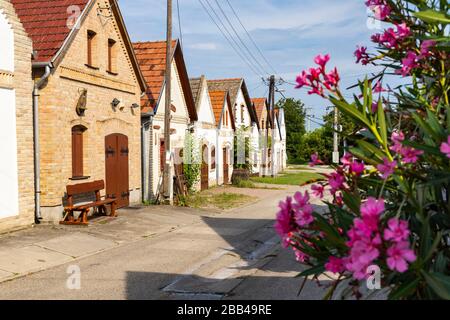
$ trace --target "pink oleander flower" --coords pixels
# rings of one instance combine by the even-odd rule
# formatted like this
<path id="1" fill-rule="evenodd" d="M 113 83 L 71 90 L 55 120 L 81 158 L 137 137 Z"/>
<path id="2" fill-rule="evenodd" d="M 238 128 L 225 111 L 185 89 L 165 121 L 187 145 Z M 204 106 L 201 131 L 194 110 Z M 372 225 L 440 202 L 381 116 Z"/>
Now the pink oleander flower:
<path id="1" fill-rule="evenodd" d="M 355 52 L 354 51 L 354 56 L 355 56 L 357 60 L 356 63 L 360 63 L 360 61 L 363 65 L 367 65 L 370 61 L 370 58 L 367 52 L 367 47 L 361 46 L 357 46 L 357 48 Z"/>
<path id="2" fill-rule="evenodd" d="M 420 150 L 417 150 L 411 147 L 403 147 L 400 152 L 400 153 L 402 156 L 402 161 L 405 163 L 416 163 L 418 160 L 420 155 L 424 154 L 424 151 Z"/>
<path id="3" fill-rule="evenodd" d="M 368 0 L 370 1 L 366 1 L 366 5 L 374 12 L 375 18 L 384 21 L 390 15 L 391 11 L 391 9 L 389 5 L 387 5 L 385 1 L 381 0 Z"/>
<path id="4" fill-rule="evenodd" d="M 379 44 L 384 46 L 390 49 L 398 48 L 400 43 L 406 38 L 410 36 L 411 34 L 410 28 L 404 23 L 396 25 L 397 30 L 390 28 L 386 29 L 383 34 L 376 34 L 371 37 L 372 41 Z"/>
<path id="5" fill-rule="evenodd" d="M 447 142 L 443 142 L 440 147 L 440 151 L 444 154 L 449 158 L 450 158 L 450 137 L 449 135 Z"/>
<path id="6" fill-rule="evenodd" d="M 424 40 L 421 45 L 419 58 L 421 59 L 426 58 L 432 55 L 431 49 L 435 46 L 436 46 L 436 41 L 432 40 Z"/>
<path id="7" fill-rule="evenodd" d="M 310 167 L 314 167 L 314 166 L 323 164 L 323 163 L 319 158 L 319 156 L 317 152 L 311 155 L 311 162 L 309 164 Z"/>
<path id="8" fill-rule="evenodd" d="M 309 84 L 308 79 L 308 73 L 307 75 L 306 71 L 302 71 L 301 75 L 298 76 L 296 80 L 297 84 L 296 89 L 299 89 Z"/>
<path id="9" fill-rule="evenodd" d="M 362 217 L 377 217 L 377 218 L 384 212 L 385 208 L 385 206 L 384 199 L 377 199 L 373 197 L 369 197 L 365 203 L 361 205 L 361 209 L 360 209 Z"/>
<path id="10" fill-rule="evenodd" d="M 384 230 L 384 239 L 388 241 L 400 242 L 408 239 L 408 237 L 410 233 L 410 231 L 408 227 L 408 222 L 404 220 L 400 220 L 396 218 L 393 218 L 388 221 L 388 226 L 389 227 Z"/>
<path id="11" fill-rule="evenodd" d="M 279 234 L 283 241 L 283 246 L 286 247 L 289 245 L 289 234 L 296 230 L 295 223 L 293 222 L 292 211 L 293 213 L 292 201 L 292 197 L 287 197 L 286 201 L 280 202 L 279 206 L 280 210 L 277 214 L 275 226 L 274 226 L 277 233 Z"/>
<path id="12" fill-rule="evenodd" d="M 391 141 L 392 139 L 393 144 L 390 148 L 390 150 L 396 152 L 396 153 L 400 153 L 403 147 L 402 144 L 403 140 L 404 142 L 405 137 L 404 133 L 400 131 L 394 131 L 391 136 Z"/>
<path id="13" fill-rule="evenodd" d="M 376 85 L 374 86 L 373 91 L 375 93 L 379 93 L 386 92 L 389 90 L 384 89 L 382 85 L 381 81 L 377 81 Z"/>
<path id="14" fill-rule="evenodd" d="M 407 23 L 404 23 L 397 25 L 397 36 L 402 39 L 410 36 L 411 35 L 411 31 L 409 27 L 405 24 Z"/>
<path id="15" fill-rule="evenodd" d="M 347 154 L 346 152 L 342 158 L 341 157 L 341 162 L 344 166 L 345 167 L 350 166 L 353 162 L 353 155 L 347 152 Z"/>
<path id="16" fill-rule="evenodd" d="M 339 72 L 338 74 L 337 68 L 334 68 L 330 73 L 326 74 L 324 78 L 325 78 L 324 84 L 325 86 L 328 90 L 332 90 L 335 88 L 337 88 L 340 80 Z"/>
<path id="17" fill-rule="evenodd" d="M 382 174 L 382 178 L 385 180 L 389 178 L 395 171 L 395 169 L 397 165 L 397 161 L 389 161 L 389 159 L 385 158 L 383 160 L 383 164 L 379 164 L 377 167 L 378 171 Z"/>
<path id="18" fill-rule="evenodd" d="M 408 268 L 408 262 L 413 262 L 416 260 L 416 256 L 413 250 L 410 249 L 410 245 L 408 241 L 404 241 L 393 244 L 387 251 L 388 256 L 387 261 L 388 268 L 392 270 L 396 270 L 401 273 L 404 273 Z"/>
<path id="19" fill-rule="evenodd" d="M 294 247 L 293 248 L 296 257 L 296 261 L 297 261 L 301 263 L 307 262 L 309 260 L 309 256 L 303 252 L 298 249 Z"/>
<path id="20" fill-rule="evenodd" d="M 341 273 L 345 271 L 344 262 L 344 260 L 340 258 L 335 258 L 337 257 L 330 256 L 328 261 L 325 265 L 326 272 L 327 271 L 334 273 Z"/>
<path id="21" fill-rule="evenodd" d="M 411 71 L 419 66 L 418 61 L 418 57 L 416 53 L 412 51 L 409 51 L 404 59 L 402 59 L 402 67 L 401 69 L 396 71 L 397 74 L 401 74 L 404 78 L 405 77 L 411 74 Z"/>
<path id="22" fill-rule="evenodd" d="M 324 196 L 324 192 L 325 190 L 324 186 L 320 185 L 313 185 L 311 188 L 315 197 L 319 197 L 321 200 Z"/>
<path id="23" fill-rule="evenodd" d="M 310 199 L 308 191 L 305 191 L 305 193 L 297 192 L 294 196 L 294 200 L 297 201 L 291 205 L 294 211 L 294 218 L 296 222 L 300 227 L 304 227 L 309 225 L 314 221 L 314 217 L 312 216 L 313 208 L 309 202 Z"/>
<path id="24" fill-rule="evenodd" d="M 323 55 L 320 54 L 316 56 L 314 60 L 315 63 L 320 66 L 322 72 L 324 72 L 326 67 L 326 65 L 329 61 L 330 60 L 330 56 L 329 54 Z"/>
<path id="25" fill-rule="evenodd" d="M 334 193 L 338 190 L 342 189 L 344 187 L 345 177 L 341 174 L 337 172 L 333 172 L 335 173 L 331 173 L 328 177 L 328 182 L 332 190 L 332 193 Z"/>
<path id="26" fill-rule="evenodd" d="M 378 110 L 378 102 L 373 102 L 371 108 L 372 113 L 376 113 Z"/>
<path id="27" fill-rule="evenodd" d="M 350 170 L 353 174 L 357 175 L 361 175 L 363 173 L 365 169 L 365 165 L 363 163 L 356 161 L 354 162 L 352 162 L 350 166 Z"/>
<path id="28" fill-rule="evenodd" d="M 367 241 L 367 239 L 363 239 L 354 242 L 351 248 L 349 258 L 345 259 L 344 265 L 346 269 L 352 273 L 354 278 L 358 280 L 361 280 L 367 277 L 367 267 L 372 264 L 373 261 L 379 257 L 380 253 L 377 245 L 371 241 Z"/>

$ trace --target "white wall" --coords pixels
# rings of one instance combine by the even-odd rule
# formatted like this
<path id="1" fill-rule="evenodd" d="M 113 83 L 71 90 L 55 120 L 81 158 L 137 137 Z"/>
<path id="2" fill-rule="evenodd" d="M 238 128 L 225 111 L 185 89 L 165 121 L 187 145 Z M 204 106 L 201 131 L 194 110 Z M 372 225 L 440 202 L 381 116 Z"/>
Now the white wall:
<path id="1" fill-rule="evenodd" d="M 16 118 L 15 97 L 15 90 L 4 89 L 0 88 L 0 139 L 1 143 L 0 172 L 0 219 L 13 216 L 17 216 L 19 212 L 18 181 L 17 154 Z"/>
<path id="2" fill-rule="evenodd" d="M 0 70 L 2 70 L 14 72 L 14 34 L 12 29 L 8 22 L 4 13 L 0 11 Z"/>

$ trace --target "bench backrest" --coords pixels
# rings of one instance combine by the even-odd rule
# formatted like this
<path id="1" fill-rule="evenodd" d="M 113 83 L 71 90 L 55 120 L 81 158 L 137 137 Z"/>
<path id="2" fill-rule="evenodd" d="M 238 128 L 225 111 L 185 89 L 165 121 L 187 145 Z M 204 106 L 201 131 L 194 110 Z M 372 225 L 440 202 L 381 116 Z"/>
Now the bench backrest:
<path id="1" fill-rule="evenodd" d="M 70 196 L 86 193 L 95 192 L 102 190 L 105 188 L 105 184 L 103 180 L 97 180 L 99 181 L 87 182 L 89 183 L 84 183 L 73 185 L 68 185 L 67 188 L 67 195 Z"/>

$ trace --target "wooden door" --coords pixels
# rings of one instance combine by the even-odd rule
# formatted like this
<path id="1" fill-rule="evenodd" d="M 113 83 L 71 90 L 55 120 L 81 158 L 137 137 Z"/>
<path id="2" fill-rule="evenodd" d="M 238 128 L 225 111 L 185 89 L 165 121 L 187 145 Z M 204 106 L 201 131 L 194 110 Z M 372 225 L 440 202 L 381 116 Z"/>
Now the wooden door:
<path id="1" fill-rule="evenodd" d="M 223 148 L 223 167 L 224 173 L 223 171 L 224 180 L 224 184 L 228 184 L 229 182 L 229 168 L 228 159 L 227 154 L 228 156 L 227 148 Z"/>
<path id="2" fill-rule="evenodd" d="M 106 169 L 106 194 L 117 199 L 117 207 L 121 208 L 129 206 L 129 160 L 128 137 L 121 134 L 112 134 L 105 138 Z"/>
<path id="3" fill-rule="evenodd" d="M 201 175 L 201 190 L 207 190 L 209 187 L 209 168 L 207 160 L 208 158 L 208 149 L 206 145 L 205 144 L 202 148 L 202 156 Z"/>

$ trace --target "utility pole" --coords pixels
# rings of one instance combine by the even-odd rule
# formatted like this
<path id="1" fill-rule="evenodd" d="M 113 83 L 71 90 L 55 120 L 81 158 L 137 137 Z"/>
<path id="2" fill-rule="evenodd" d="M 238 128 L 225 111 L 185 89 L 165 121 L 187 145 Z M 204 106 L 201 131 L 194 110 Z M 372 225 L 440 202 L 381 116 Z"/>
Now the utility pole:
<path id="1" fill-rule="evenodd" d="M 173 180 L 171 160 L 171 102 L 171 75 L 172 41 L 172 0 L 167 0 L 167 28 L 166 51 L 165 87 L 165 107 L 164 130 L 165 161 L 164 171 L 163 174 L 164 194 L 165 202 L 171 204 L 173 203 Z"/>
<path id="2" fill-rule="evenodd" d="M 338 164 L 339 164 L 340 159 L 339 150 L 339 138 L 338 134 L 339 126 L 338 119 L 339 121 L 338 115 L 338 111 L 337 107 L 334 107 L 334 123 L 333 128 L 334 126 L 333 135 L 333 154 L 332 159 L 333 157 L 333 163 Z"/>
<path id="3" fill-rule="evenodd" d="M 270 102 L 269 100 L 271 110 L 272 122 L 272 136 L 271 151 L 272 149 L 271 156 L 271 160 L 272 164 L 271 169 L 271 176 L 274 177 L 275 175 L 275 142 L 275 122 L 276 124 L 275 117 L 275 77 L 273 74 L 270 78 L 269 91 L 270 97 L 269 95 Z"/>

